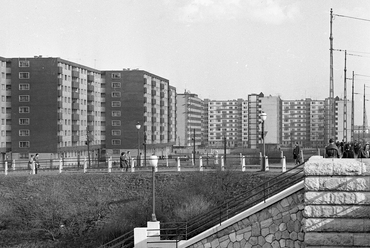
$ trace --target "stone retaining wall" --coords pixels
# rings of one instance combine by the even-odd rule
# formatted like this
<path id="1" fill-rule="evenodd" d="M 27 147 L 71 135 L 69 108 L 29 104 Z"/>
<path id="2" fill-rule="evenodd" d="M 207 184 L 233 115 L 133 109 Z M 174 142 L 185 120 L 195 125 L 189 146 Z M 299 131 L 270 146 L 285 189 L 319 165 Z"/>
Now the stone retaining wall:
<path id="1" fill-rule="evenodd" d="M 305 226 L 305 241 L 306 247 L 334 247 L 338 248 L 347 247 L 370 247 L 370 175 L 366 173 L 366 165 L 362 162 L 351 159 L 324 159 L 320 157 L 316 157 L 309 160 L 305 165 L 305 204 L 304 215 L 306 219 Z"/>
<path id="2" fill-rule="evenodd" d="M 247 248 L 251 247 L 262 248 L 299 247 L 304 247 L 303 216 L 304 205 L 303 204 L 303 190 L 299 191 L 272 205 L 216 233 L 190 246 L 192 248 L 228 247 L 229 248 Z"/>

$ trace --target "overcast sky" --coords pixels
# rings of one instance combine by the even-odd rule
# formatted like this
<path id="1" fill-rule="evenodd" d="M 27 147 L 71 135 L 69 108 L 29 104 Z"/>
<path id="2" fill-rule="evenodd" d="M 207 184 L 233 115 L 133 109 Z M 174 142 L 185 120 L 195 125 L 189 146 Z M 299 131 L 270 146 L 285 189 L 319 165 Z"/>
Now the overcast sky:
<path id="1" fill-rule="evenodd" d="M 176 87 L 178 93 L 183 93 L 185 89 L 197 94 L 202 98 L 221 100 L 242 98 L 246 99 L 248 94 L 262 92 L 266 95 L 279 95 L 286 100 L 306 98 L 323 99 L 329 95 L 329 33 L 330 7 L 335 14 L 370 19 L 370 1 L 312 0 L 299 1 L 293 0 L 120 0 L 0 0 L 1 11 L 0 18 L 0 57 L 32 57 L 37 54 L 47 57 L 58 57 L 101 70 L 108 69 L 139 68 L 170 80 L 170 84 Z M 336 16 L 333 23 L 334 48 L 360 52 L 363 57 L 348 56 L 348 75 L 354 70 L 356 74 L 370 75 L 370 22 L 351 19 Z M 335 95 L 343 98 L 343 82 L 344 52 L 334 52 L 334 65 Z M 370 83 L 369 78 L 359 76 L 355 86 L 359 92 L 363 92 L 363 83 Z"/>

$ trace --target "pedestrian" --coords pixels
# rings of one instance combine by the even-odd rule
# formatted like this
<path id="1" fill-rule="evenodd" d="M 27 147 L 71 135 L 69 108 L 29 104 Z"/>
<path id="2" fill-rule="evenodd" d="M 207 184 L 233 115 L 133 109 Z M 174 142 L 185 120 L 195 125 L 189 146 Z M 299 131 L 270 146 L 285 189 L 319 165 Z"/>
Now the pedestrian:
<path id="1" fill-rule="evenodd" d="M 366 143 L 364 148 L 361 150 L 359 158 L 369 158 L 370 156 L 370 144 L 368 143 Z"/>
<path id="2" fill-rule="evenodd" d="M 354 155 L 353 148 L 350 143 L 345 143 L 344 146 L 343 154 L 342 158 L 354 158 Z"/>
<path id="3" fill-rule="evenodd" d="M 296 143 L 294 148 L 293 151 L 293 157 L 295 161 L 296 166 L 298 163 L 299 165 L 301 161 L 300 148 L 298 143 Z"/>
<path id="4" fill-rule="evenodd" d="M 330 144 L 329 145 L 325 147 L 326 154 L 326 158 L 339 158 L 339 151 L 334 141 L 335 140 L 331 138 L 329 141 Z"/>
<path id="5" fill-rule="evenodd" d="M 123 171 L 123 169 L 125 165 L 125 161 L 126 157 L 125 152 L 121 152 L 120 161 L 120 166 L 122 173 Z"/>
<path id="6" fill-rule="evenodd" d="M 40 167 L 40 165 L 38 161 L 38 158 L 39 156 L 37 152 L 36 155 L 34 157 L 34 162 L 35 170 L 35 174 L 37 174 L 37 171 Z"/>
<path id="7" fill-rule="evenodd" d="M 126 161 L 125 159 L 126 165 L 126 173 L 128 171 L 131 161 L 131 156 L 130 151 L 127 151 L 126 154 Z"/>
<path id="8" fill-rule="evenodd" d="M 34 155 L 31 155 L 30 160 L 29 158 L 28 164 L 29 174 L 32 174 L 33 168 Z"/>

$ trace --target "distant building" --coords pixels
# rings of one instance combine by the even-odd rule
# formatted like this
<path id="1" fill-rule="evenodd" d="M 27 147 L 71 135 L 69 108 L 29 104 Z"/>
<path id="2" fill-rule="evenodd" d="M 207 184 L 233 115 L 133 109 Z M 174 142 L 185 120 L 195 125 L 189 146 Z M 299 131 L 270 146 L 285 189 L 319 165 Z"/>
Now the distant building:
<path id="1" fill-rule="evenodd" d="M 203 100 L 198 97 L 198 95 L 187 92 L 181 94 L 177 94 L 177 139 L 176 146 L 183 147 L 193 147 L 195 142 L 196 148 L 202 144 L 202 118 L 204 111 L 204 105 Z"/>
<path id="2" fill-rule="evenodd" d="M 265 123 L 265 131 L 267 131 L 265 138 L 265 144 L 271 144 L 280 145 L 282 141 L 282 101 L 279 96 L 273 96 L 264 96 L 259 98 L 260 102 L 260 113 L 265 112 L 267 116 Z"/>
<path id="3" fill-rule="evenodd" d="M 7 80 L 9 69 L 7 69 L 7 59 L 0 57 L 0 88 L 1 86 L 0 95 L 0 123 L 1 127 L 0 140 L 0 148 L 1 156 L 0 161 L 4 161 L 6 158 L 6 153 L 11 151 L 11 106 L 11 84 L 10 80 Z"/>

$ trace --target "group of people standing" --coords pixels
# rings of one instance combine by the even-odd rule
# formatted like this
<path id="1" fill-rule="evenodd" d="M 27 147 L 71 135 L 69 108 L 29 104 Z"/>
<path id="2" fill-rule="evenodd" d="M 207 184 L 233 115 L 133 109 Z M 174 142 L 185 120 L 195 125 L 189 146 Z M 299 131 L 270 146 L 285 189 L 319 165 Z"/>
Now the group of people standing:
<path id="1" fill-rule="evenodd" d="M 131 157 L 130 151 L 126 151 L 128 152 L 121 152 L 120 159 L 120 165 L 121 171 L 123 171 L 125 167 L 126 173 L 128 170 L 130 165 Z"/>
<path id="2" fill-rule="evenodd" d="M 344 142 L 344 140 L 335 142 L 333 138 L 329 140 L 329 145 L 325 147 L 325 157 L 328 158 L 370 158 L 370 144 L 368 143 L 362 144 L 362 143 L 355 140 L 354 142 Z"/>
<path id="3" fill-rule="evenodd" d="M 37 152 L 35 155 L 31 155 L 31 156 L 28 162 L 28 169 L 30 170 L 29 174 L 32 174 L 33 168 L 34 165 L 35 173 L 36 175 L 37 173 L 38 168 L 40 168 L 40 165 L 38 161 L 38 158 L 39 156 Z"/>

